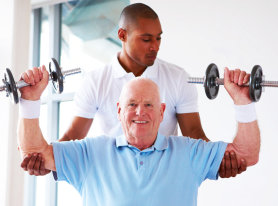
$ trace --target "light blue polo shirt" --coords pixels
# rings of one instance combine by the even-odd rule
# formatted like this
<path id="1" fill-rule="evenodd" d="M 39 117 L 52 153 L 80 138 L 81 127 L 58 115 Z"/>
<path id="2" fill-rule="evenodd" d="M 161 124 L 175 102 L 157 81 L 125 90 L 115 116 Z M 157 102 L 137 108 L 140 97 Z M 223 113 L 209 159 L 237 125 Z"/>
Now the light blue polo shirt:
<path id="1" fill-rule="evenodd" d="M 64 180 L 75 187 L 81 195 L 83 200 L 83 205 L 116 206 L 140 206 L 144 205 L 151 206 L 185 206 L 197 205 L 197 200 L 198 188 L 204 179 L 218 179 L 218 170 L 228 143 L 221 142 L 206 142 L 185 137 L 178 137 L 174 136 L 166 137 L 158 134 L 157 138 L 153 146 L 142 151 L 128 144 L 124 136 L 113 138 L 105 136 L 101 136 L 96 138 L 89 138 L 79 141 L 53 143 L 53 148 L 58 180 L 60 181 Z"/>

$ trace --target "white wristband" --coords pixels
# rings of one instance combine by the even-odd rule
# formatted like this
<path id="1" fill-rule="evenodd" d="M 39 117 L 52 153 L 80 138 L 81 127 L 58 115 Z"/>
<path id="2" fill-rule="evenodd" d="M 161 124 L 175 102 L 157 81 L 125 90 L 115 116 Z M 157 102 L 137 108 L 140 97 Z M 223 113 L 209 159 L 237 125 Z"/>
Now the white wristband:
<path id="1" fill-rule="evenodd" d="M 243 105 L 234 105 L 235 109 L 235 112 L 236 120 L 241 123 L 248 123 L 256 120 L 257 119 L 256 115 L 255 104 L 253 103 L 249 103 L 251 104 Z"/>
<path id="2" fill-rule="evenodd" d="M 19 114 L 21 118 L 30 119 L 35 119 L 39 118 L 40 114 L 40 109 L 41 101 L 39 100 L 35 101 L 27 100 L 20 98 L 19 107 Z"/>

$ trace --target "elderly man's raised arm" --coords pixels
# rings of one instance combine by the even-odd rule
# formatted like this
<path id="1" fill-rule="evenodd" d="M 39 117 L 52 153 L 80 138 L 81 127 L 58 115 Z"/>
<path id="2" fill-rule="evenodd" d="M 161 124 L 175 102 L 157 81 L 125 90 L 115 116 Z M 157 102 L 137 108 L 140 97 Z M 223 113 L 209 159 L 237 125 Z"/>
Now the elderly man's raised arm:
<path id="1" fill-rule="evenodd" d="M 49 75 L 44 66 L 42 68 L 35 68 L 26 72 L 22 74 L 22 79 L 32 85 L 29 87 L 25 87 L 21 88 L 21 97 L 20 108 L 21 117 L 19 121 L 18 130 L 18 140 L 19 148 L 23 157 L 30 153 L 41 153 L 42 157 L 45 162 L 45 168 L 56 171 L 53 151 L 53 147 L 47 143 L 42 134 L 41 130 L 39 126 L 39 116 L 40 102 L 39 100 L 43 90 L 47 87 Z"/>
<path id="2" fill-rule="evenodd" d="M 237 70 L 233 71 L 229 71 L 228 69 L 225 69 L 225 74 L 224 81 L 225 87 L 228 92 L 234 101 L 236 113 L 236 118 L 238 122 L 238 128 L 236 136 L 232 143 L 228 144 L 226 151 L 234 151 L 236 154 L 238 162 L 242 157 L 247 161 L 247 166 L 251 166 L 257 163 L 259 158 L 260 144 L 260 133 L 258 125 L 256 118 L 255 106 L 251 101 L 249 95 L 249 87 L 243 87 L 237 86 L 243 84 L 248 81 L 249 77 L 245 72 Z"/>
<path id="3" fill-rule="evenodd" d="M 236 154 L 239 162 L 240 158 L 244 158 L 247 162 L 247 166 L 251 166 L 257 163 L 259 159 L 260 143 L 260 134 L 258 126 L 257 121 L 252 121 L 254 122 L 246 123 L 238 123 L 238 131 L 236 136 L 232 143 L 228 144 L 226 151 L 234 151 Z"/>
<path id="4" fill-rule="evenodd" d="M 39 127 L 39 120 L 37 119 L 25 119 L 21 118 L 19 122 L 18 133 L 18 141 L 20 150 L 23 157 L 29 154 L 30 153 L 40 153 L 45 162 L 45 168 L 54 171 L 56 171 L 52 145 L 49 145 L 44 138 Z"/>

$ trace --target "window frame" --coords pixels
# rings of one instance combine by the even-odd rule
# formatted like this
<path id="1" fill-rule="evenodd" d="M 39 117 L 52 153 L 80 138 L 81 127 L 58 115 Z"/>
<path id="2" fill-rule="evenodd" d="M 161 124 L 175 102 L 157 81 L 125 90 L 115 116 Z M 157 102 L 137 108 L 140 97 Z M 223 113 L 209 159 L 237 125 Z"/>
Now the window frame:
<path id="1" fill-rule="evenodd" d="M 54 4 L 50 2 L 49 4 L 45 3 L 39 6 L 34 6 L 32 2 L 32 16 L 31 33 L 32 37 L 31 50 L 32 48 L 31 58 L 32 66 L 41 66 L 41 37 L 43 16 L 43 9 L 47 7 L 49 12 L 48 14 L 49 30 L 49 57 L 54 58 L 60 63 L 61 58 L 62 40 L 62 4 L 67 0 L 61 0 L 63 1 L 58 1 Z M 61 94 L 56 94 L 50 82 L 50 83 L 47 89 L 46 95 L 42 97 L 41 104 L 46 105 L 47 109 L 47 116 L 46 125 L 47 131 L 45 135 L 48 137 L 48 141 L 52 142 L 57 141 L 59 137 L 60 119 L 60 103 L 62 102 L 73 101 L 74 97 L 74 92 L 65 92 Z M 36 206 L 37 190 L 37 177 L 26 174 L 25 177 L 25 183 L 24 206 Z M 45 189 L 46 193 L 44 206 L 56 206 L 58 203 L 58 183 L 54 179 L 52 174 L 47 174 L 45 182 L 46 182 Z M 108 37 L 105 39 L 107 40 L 120 47 L 121 47 L 121 44 L 112 38 Z"/>
<path id="2" fill-rule="evenodd" d="M 58 140 L 59 128 L 59 110 L 60 102 L 67 101 L 73 101 L 74 93 L 56 94 L 52 86 L 47 87 L 47 94 L 42 100 L 42 105 L 47 104 L 47 135 L 50 139 L 51 142 Z M 55 58 L 58 62 L 60 61 L 61 47 L 61 12 L 62 4 L 49 5 L 49 40 L 50 38 L 49 46 L 50 50 L 49 52 L 49 56 Z M 42 8 L 36 8 L 32 10 L 32 36 L 33 34 L 32 42 L 33 40 L 32 49 L 32 66 L 40 66 L 40 56 L 41 34 L 42 12 Z M 53 178 L 52 174 L 46 175 L 46 199 L 45 206 L 50 206 L 57 205 L 57 183 Z M 29 206 L 36 206 L 36 177 L 27 175 L 26 178 L 27 187 L 26 189 L 24 205 Z"/>

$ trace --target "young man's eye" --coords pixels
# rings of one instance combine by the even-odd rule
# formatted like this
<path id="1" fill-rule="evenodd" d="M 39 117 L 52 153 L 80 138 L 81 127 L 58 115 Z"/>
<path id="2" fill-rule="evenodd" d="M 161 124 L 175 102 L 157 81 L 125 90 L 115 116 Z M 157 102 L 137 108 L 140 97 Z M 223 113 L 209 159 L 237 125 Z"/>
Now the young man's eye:
<path id="1" fill-rule="evenodd" d="M 156 41 L 157 40 L 160 41 L 161 39 L 161 37 L 157 37 Z"/>
<path id="2" fill-rule="evenodd" d="M 153 105 L 151 104 L 146 104 L 147 107 L 151 107 Z"/>
<path id="3" fill-rule="evenodd" d="M 129 106 L 134 107 L 135 105 L 135 103 L 130 103 Z"/>
<path id="4" fill-rule="evenodd" d="M 141 39 L 145 42 L 150 42 L 150 39 Z"/>

